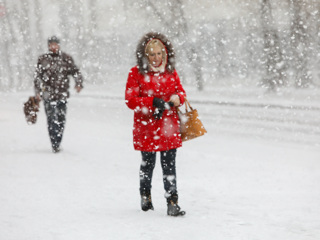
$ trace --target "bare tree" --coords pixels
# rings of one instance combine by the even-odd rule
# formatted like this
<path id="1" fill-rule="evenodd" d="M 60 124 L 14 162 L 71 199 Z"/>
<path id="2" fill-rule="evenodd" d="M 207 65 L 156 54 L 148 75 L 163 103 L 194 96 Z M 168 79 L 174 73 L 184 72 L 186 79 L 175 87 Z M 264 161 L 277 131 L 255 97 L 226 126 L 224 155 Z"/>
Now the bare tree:
<path id="1" fill-rule="evenodd" d="M 90 78 L 95 80 L 99 79 L 99 51 L 98 47 L 97 28 L 98 30 L 97 21 L 97 0 L 89 0 L 89 20 L 88 29 L 86 32 L 86 42 L 88 43 L 87 48 L 88 51 L 86 53 L 85 58 L 87 61 L 86 66 L 88 66 L 87 72 Z"/>
<path id="2" fill-rule="evenodd" d="M 33 76 L 34 69 L 33 68 L 33 63 L 34 59 L 33 52 L 31 48 L 33 45 L 31 37 L 30 21 L 29 12 L 30 14 L 29 2 L 27 1 L 23 1 L 22 6 L 22 16 L 23 16 L 20 22 L 22 27 L 21 31 L 23 38 L 23 42 L 24 50 L 23 48 L 24 53 L 25 65 L 25 73 L 24 78 L 31 80 Z M 23 80 L 24 80 L 21 76 L 19 79 L 19 86 L 21 85 Z"/>
<path id="3" fill-rule="evenodd" d="M 11 66 L 12 62 L 10 52 L 10 46 L 12 29 L 8 19 L 8 14 L 11 14 L 6 10 L 8 9 L 6 1 L 4 1 L 2 5 L 3 13 L 1 14 L 3 14 L 0 19 L 0 23 L 2 26 L 0 27 L 1 39 L 3 48 L 1 50 L 2 54 L 3 66 L 1 63 L 1 82 L 0 84 L 1 88 L 5 88 L 7 86 L 8 88 L 12 88 L 14 83 L 14 78 L 12 68 Z M 5 82 L 5 77 L 7 77 L 8 81 L 8 83 Z"/>
<path id="4" fill-rule="evenodd" d="M 319 68 L 320 62 L 320 54 L 319 56 L 320 48 L 319 34 L 320 30 L 320 2 L 317 0 L 309 0 L 308 4 L 305 4 L 306 16 L 306 24 L 304 28 L 306 28 L 308 32 L 307 38 L 308 40 L 308 68 L 310 72 L 311 75 L 312 73 L 312 85 L 316 85 L 319 86 L 320 76 L 320 72 Z"/>
<path id="5" fill-rule="evenodd" d="M 263 85 L 269 89 L 269 90 L 274 91 L 279 87 L 284 85 L 287 83 L 286 76 L 286 65 L 284 61 L 283 53 L 281 52 L 279 36 L 275 27 L 275 23 L 272 14 L 272 10 L 270 0 L 261 0 L 261 21 L 264 43 L 263 41 L 264 47 L 263 61 L 265 64 L 266 74 L 263 79 Z"/>
<path id="6" fill-rule="evenodd" d="M 290 40 L 291 38 L 292 58 L 292 66 L 295 73 L 295 86 L 301 88 L 306 88 L 311 84 L 312 80 L 312 76 L 310 73 L 308 65 L 309 65 L 309 51 L 310 37 L 308 31 L 307 32 L 306 11 L 304 7 L 306 1 L 302 0 L 289 0 L 291 16 L 291 33 Z"/>
<path id="7" fill-rule="evenodd" d="M 165 1 L 166 10 L 163 8 L 159 9 L 158 4 L 151 0 L 146 0 L 145 4 L 150 7 L 152 11 L 148 11 L 152 16 L 156 15 L 162 25 L 166 28 L 168 33 L 170 33 L 171 37 L 175 39 L 179 43 L 181 51 L 180 52 L 186 56 L 190 64 L 193 68 L 194 73 L 198 90 L 203 90 L 203 85 L 202 62 L 201 57 L 200 57 L 195 43 L 189 41 L 190 35 L 188 24 L 185 15 L 183 8 L 183 4 L 182 0 L 169 1 Z"/>
<path id="8" fill-rule="evenodd" d="M 216 52 L 215 57 L 217 65 L 217 78 L 225 78 L 227 74 L 228 70 L 226 65 L 227 61 L 226 59 L 227 53 L 226 42 L 227 44 L 228 39 L 226 35 L 226 25 L 225 21 L 219 21 L 217 25 L 218 30 L 214 39 L 216 43 Z"/>
<path id="9" fill-rule="evenodd" d="M 73 55 L 79 64 L 81 65 L 87 51 L 86 47 L 85 30 L 85 26 L 83 12 L 83 1 L 74 1 L 62 0 L 60 3 L 59 13 L 60 21 L 59 25 L 62 36 L 62 40 L 64 43 L 64 48 L 73 53 Z"/>
<path id="10" fill-rule="evenodd" d="M 69 13 L 71 13 L 72 9 L 72 5 L 65 0 L 61 0 L 59 7 L 59 26 L 60 32 L 62 39 L 66 41 L 65 43 L 66 47 L 68 47 L 69 43 L 71 27 L 69 22 L 70 20 L 68 14 Z"/>
<path id="11" fill-rule="evenodd" d="M 83 0 L 78 0 L 73 3 L 73 8 L 72 6 L 73 12 L 73 24 L 75 32 L 75 34 L 73 40 L 72 39 L 73 44 L 75 44 L 79 62 L 82 62 L 85 57 L 86 57 L 87 51 L 87 46 L 85 36 L 85 25 L 83 7 Z"/>
<path id="12" fill-rule="evenodd" d="M 37 44 L 37 50 L 40 51 L 41 51 L 42 41 L 44 38 L 42 26 L 42 9 L 39 0 L 34 0 L 35 19 L 36 33 L 36 38 L 38 43 Z"/>

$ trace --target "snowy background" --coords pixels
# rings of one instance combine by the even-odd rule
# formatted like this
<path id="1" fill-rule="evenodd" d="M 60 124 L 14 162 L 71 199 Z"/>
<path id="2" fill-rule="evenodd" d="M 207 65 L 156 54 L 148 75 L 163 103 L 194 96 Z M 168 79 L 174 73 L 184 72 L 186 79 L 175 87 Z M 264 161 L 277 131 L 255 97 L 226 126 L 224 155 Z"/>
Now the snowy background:
<path id="1" fill-rule="evenodd" d="M 66 1 L 36 0 L 32 1 L 0 0 L 1 51 L 0 62 L 0 155 L 0 240 L 145 239 L 244 239 L 271 240 L 275 239 L 316 240 L 320 238 L 320 137 L 319 40 L 319 18 L 320 2 L 316 0 L 286 1 L 249 0 L 237 1 L 182 0 L 157 2 L 144 0 L 130 1 L 100 1 L 96 0 Z M 197 109 L 208 132 L 205 136 L 185 143 L 178 151 L 177 162 L 178 187 L 180 196 L 179 204 L 188 214 L 180 219 L 166 216 L 166 205 L 159 162 L 155 169 L 152 192 L 155 211 L 144 212 L 140 211 L 139 178 L 140 153 L 133 150 L 132 141 L 133 113 L 124 104 L 124 92 L 128 71 L 135 63 L 134 49 L 142 34 L 151 30 L 160 30 L 172 39 L 178 55 L 177 69 L 192 105 Z M 52 35 L 60 36 L 62 49 L 71 54 L 85 76 L 85 87 L 80 94 L 72 93 L 68 106 L 67 121 L 61 152 L 57 155 L 51 152 L 43 105 L 42 104 L 36 125 L 28 126 L 22 112 L 23 103 L 33 92 L 32 86 L 34 66 L 38 55 L 46 51 L 46 38 Z"/>
<path id="2" fill-rule="evenodd" d="M 160 163 L 155 168 L 152 193 L 155 210 L 147 212 L 140 211 L 139 178 L 140 153 L 133 150 L 132 141 L 133 112 L 124 105 L 123 97 L 124 79 L 119 79 L 123 85 L 109 94 L 109 87 L 99 89 L 88 87 L 79 94 L 73 93 L 68 106 L 68 119 L 60 154 L 52 154 L 46 127 L 45 115 L 42 105 L 37 124 L 32 126 L 27 125 L 22 114 L 22 103 L 30 92 L 0 93 L 0 135 L 2 139 L 0 165 L 0 239 L 9 240 L 21 239 L 25 240 L 44 239 L 52 240 L 123 239 L 248 239 L 269 240 L 273 239 L 316 240 L 320 237 L 320 197 L 319 109 L 319 93 L 314 105 L 305 100 L 292 101 L 290 94 L 285 101 L 277 102 L 277 106 L 271 103 L 275 97 L 264 99 L 235 100 L 218 91 L 213 98 L 211 91 L 199 96 L 197 91 L 187 90 L 194 107 L 198 109 L 201 118 L 208 131 L 207 135 L 186 143 L 178 150 L 177 163 L 177 172 L 181 206 L 188 214 L 181 218 L 167 217 Z M 215 102 L 221 99 L 234 105 L 226 105 Z M 304 104 L 310 106 L 309 110 L 296 108 Z"/>

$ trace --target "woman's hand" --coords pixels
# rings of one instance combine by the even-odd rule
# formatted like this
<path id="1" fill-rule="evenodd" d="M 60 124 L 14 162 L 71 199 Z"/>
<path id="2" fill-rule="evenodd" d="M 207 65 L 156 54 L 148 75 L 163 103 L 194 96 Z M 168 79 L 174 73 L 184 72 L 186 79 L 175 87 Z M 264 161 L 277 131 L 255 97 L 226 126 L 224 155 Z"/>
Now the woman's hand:
<path id="1" fill-rule="evenodd" d="M 153 105 L 156 109 L 155 108 L 155 113 L 153 114 L 154 118 L 158 120 L 158 119 L 162 118 L 163 111 L 166 109 L 166 102 L 162 99 L 154 97 L 153 101 Z"/>
<path id="2" fill-rule="evenodd" d="M 169 102 L 172 102 L 175 107 L 178 107 L 180 104 L 180 97 L 177 95 L 175 94 L 171 96 Z"/>
<path id="3" fill-rule="evenodd" d="M 162 117 L 164 110 L 170 110 L 170 101 L 169 103 L 164 101 L 163 99 L 158 98 L 154 97 L 153 101 L 153 105 L 156 109 L 155 108 L 155 113 L 152 115 L 156 118 L 154 119 L 158 119 L 162 118 Z"/>

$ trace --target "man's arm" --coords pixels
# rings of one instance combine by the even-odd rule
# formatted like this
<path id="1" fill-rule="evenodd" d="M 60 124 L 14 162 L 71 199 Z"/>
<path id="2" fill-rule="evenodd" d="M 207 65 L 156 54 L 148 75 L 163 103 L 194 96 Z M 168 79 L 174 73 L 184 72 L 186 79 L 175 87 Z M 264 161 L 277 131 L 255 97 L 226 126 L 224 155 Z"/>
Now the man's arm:
<path id="1" fill-rule="evenodd" d="M 73 76 L 73 77 L 75 81 L 75 88 L 78 93 L 82 90 L 83 86 L 83 78 L 82 74 L 79 69 L 75 64 L 72 58 L 73 57 L 67 56 L 68 66 L 68 73 Z"/>
<path id="2" fill-rule="evenodd" d="M 41 88 L 42 75 L 43 73 L 41 63 L 41 58 L 39 57 L 36 67 L 34 75 L 34 85 L 35 95 L 38 100 L 42 99 L 41 98 L 42 93 Z"/>

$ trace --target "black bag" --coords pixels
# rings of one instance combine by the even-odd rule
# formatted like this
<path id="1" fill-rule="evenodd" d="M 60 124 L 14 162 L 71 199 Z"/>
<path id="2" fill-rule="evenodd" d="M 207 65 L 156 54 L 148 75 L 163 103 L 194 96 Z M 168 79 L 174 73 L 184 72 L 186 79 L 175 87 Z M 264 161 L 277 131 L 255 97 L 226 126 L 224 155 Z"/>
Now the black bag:
<path id="1" fill-rule="evenodd" d="M 26 120 L 28 124 L 35 124 L 37 120 L 37 113 L 39 110 L 39 102 L 40 102 L 36 97 L 32 96 L 30 97 L 29 97 L 28 101 L 24 103 L 24 108 L 23 108 Z"/>

